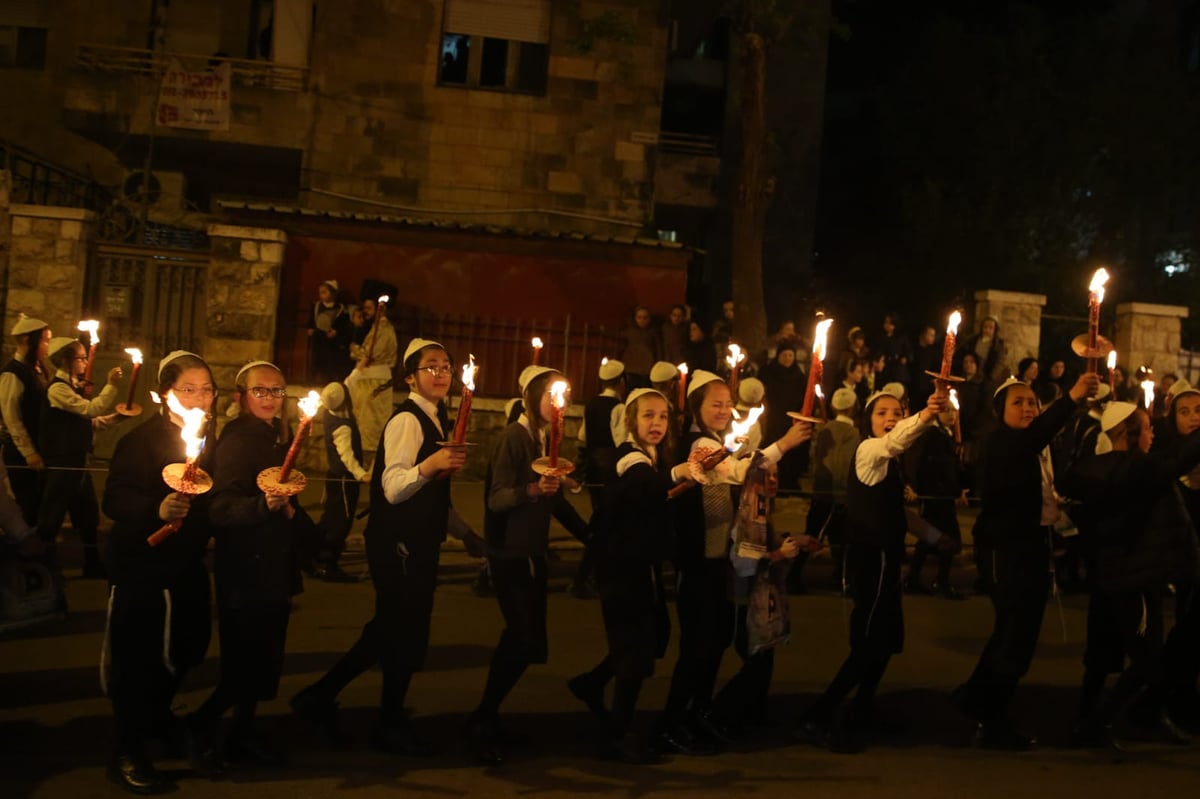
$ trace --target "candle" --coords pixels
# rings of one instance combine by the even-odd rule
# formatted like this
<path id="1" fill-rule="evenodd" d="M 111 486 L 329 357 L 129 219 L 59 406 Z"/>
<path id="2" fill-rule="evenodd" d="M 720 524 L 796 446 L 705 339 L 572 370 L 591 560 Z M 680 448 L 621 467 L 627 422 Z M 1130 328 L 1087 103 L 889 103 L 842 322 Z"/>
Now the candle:
<path id="1" fill-rule="evenodd" d="M 380 320 L 386 313 L 386 305 L 390 299 L 389 295 L 382 295 L 377 298 L 375 314 L 372 325 L 371 339 L 369 343 L 366 359 L 369 366 L 372 359 L 376 340 L 378 335 L 378 331 Z M 281 482 L 286 482 L 286 476 L 281 472 Z"/>
<path id="2" fill-rule="evenodd" d="M 552 401 L 552 415 L 549 442 L 549 450 L 548 455 L 550 469 L 558 468 L 558 457 L 563 432 L 564 412 L 566 401 L 566 393 L 569 387 L 565 381 L 558 380 L 551 385 L 550 390 Z"/>
<path id="3" fill-rule="evenodd" d="M 124 351 L 131 356 L 132 363 L 131 380 L 126 404 L 126 408 L 133 409 L 137 381 L 143 358 L 141 351 L 137 348 L 128 348 Z"/>
<path id="4" fill-rule="evenodd" d="M 196 462 L 204 444 L 205 438 L 202 434 L 207 420 L 207 411 L 203 408 L 185 409 L 173 391 L 167 392 L 167 405 L 174 414 L 183 420 L 180 436 L 185 445 L 185 469 L 177 481 L 164 472 L 164 480 L 179 493 L 194 496 L 207 491 L 207 486 L 198 486 L 198 479 L 203 475 L 205 480 L 211 485 L 207 477 L 198 467 Z M 149 546 L 157 546 L 167 537 L 182 528 L 182 518 L 165 524 L 147 539 Z"/>
<path id="5" fill-rule="evenodd" d="M 472 353 L 469 357 L 469 364 L 462 366 L 462 381 L 463 385 L 461 399 L 456 420 L 453 440 L 454 444 L 463 444 L 468 430 L 468 422 L 471 410 L 473 393 L 475 386 L 474 380 L 477 369 Z"/>
<path id="6" fill-rule="evenodd" d="M 811 417 L 812 415 L 817 386 L 823 381 L 823 361 L 826 357 L 827 347 L 827 334 L 834 320 L 830 318 L 825 318 L 817 322 L 813 342 L 812 355 L 801 413 L 802 416 Z"/>
<path id="7" fill-rule="evenodd" d="M 1153 379 L 1147 379 L 1142 381 L 1140 385 L 1143 391 L 1144 407 L 1148 412 L 1152 411 L 1155 398 L 1155 383 Z"/>
<path id="8" fill-rule="evenodd" d="M 1103 301 L 1105 292 L 1105 285 L 1110 277 L 1104 267 L 1096 270 L 1089 285 L 1088 355 L 1087 360 L 1087 372 L 1095 373 L 1097 369 L 1097 359 L 1095 355 L 1098 345 L 1100 306 Z"/>
<path id="9" fill-rule="evenodd" d="M 686 401 L 686 386 L 689 369 L 687 363 L 682 363 L 677 365 L 677 369 L 679 373 L 678 382 L 678 399 L 677 410 L 683 412 Z"/>
<path id="10" fill-rule="evenodd" d="M 1109 352 L 1107 359 L 1108 377 L 1111 396 L 1114 401 L 1116 398 L 1116 377 L 1117 355 L 1115 348 Z"/>
<path id="11" fill-rule="evenodd" d="M 955 352 L 957 331 L 961 321 L 961 313 L 955 309 L 949 318 L 944 340 L 942 361 L 940 372 L 940 378 L 950 378 L 953 358 Z"/>
<path id="12" fill-rule="evenodd" d="M 95 320 L 85 320 L 78 323 L 77 329 L 82 332 L 87 332 L 89 336 L 88 360 L 84 380 L 91 381 L 94 359 L 97 346 L 99 342 L 98 333 L 99 321 Z"/>
<path id="13" fill-rule="evenodd" d="M 730 369 L 728 384 L 735 403 L 736 405 L 738 398 L 737 389 L 738 391 L 739 371 L 740 364 L 745 358 L 744 353 L 737 344 L 731 343 L 728 346 L 728 354 L 726 362 Z"/>
<path id="14" fill-rule="evenodd" d="M 540 353 L 544 345 L 541 338 L 536 336 L 531 339 L 532 353 L 532 365 L 538 365 L 539 361 Z"/>
<path id="15" fill-rule="evenodd" d="M 723 443 L 726 450 L 731 453 L 736 451 L 746 439 L 750 430 L 764 412 L 764 408 L 760 405 L 749 409 L 745 419 L 738 419 L 735 411 L 730 433 L 726 435 Z"/>
<path id="16" fill-rule="evenodd" d="M 951 388 L 949 392 L 949 400 L 955 411 L 954 434 L 954 439 L 956 444 L 962 444 L 962 439 L 960 417 L 960 405 L 958 395 L 956 389 Z"/>
<path id="17" fill-rule="evenodd" d="M 287 482 L 302 444 L 311 429 L 312 422 L 320 406 L 320 395 L 315 391 L 310 391 L 306 398 L 299 400 L 298 407 L 300 414 L 300 421 L 296 435 L 291 444 L 279 473 L 278 482 L 282 484 Z"/>

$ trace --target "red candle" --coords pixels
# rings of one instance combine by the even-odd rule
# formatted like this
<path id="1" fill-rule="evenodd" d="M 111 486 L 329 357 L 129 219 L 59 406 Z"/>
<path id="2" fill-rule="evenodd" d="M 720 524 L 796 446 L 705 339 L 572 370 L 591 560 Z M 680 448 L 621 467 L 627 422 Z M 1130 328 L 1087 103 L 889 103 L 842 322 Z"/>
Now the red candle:
<path id="1" fill-rule="evenodd" d="M 462 379 L 463 385 L 461 399 L 456 420 L 453 440 L 454 444 L 463 444 L 468 430 L 468 422 L 471 410 L 474 386 L 474 379 L 477 368 L 472 353 L 469 357 L 469 364 L 462 366 Z"/>
<path id="2" fill-rule="evenodd" d="M 956 349 L 956 337 L 958 328 L 961 322 L 961 313 L 956 310 L 950 315 L 944 340 L 943 353 L 940 374 L 941 378 L 949 378 L 951 374 L 953 357 Z"/>
<path id="3" fill-rule="evenodd" d="M 77 327 L 78 331 L 89 333 L 89 340 L 88 359 L 84 379 L 86 381 L 91 381 L 94 359 L 97 346 L 99 342 L 98 334 L 99 322 L 95 320 L 80 321 Z"/>
<path id="4" fill-rule="evenodd" d="M 560 445 L 563 432 L 564 414 L 568 384 L 564 381 L 554 381 L 550 389 L 552 400 L 552 414 L 549 441 L 548 459 L 550 468 L 557 468 Z"/>
<path id="5" fill-rule="evenodd" d="M 1098 336 L 1100 308 L 1104 298 L 1105 286 L 1109 276 L 1104 267 L 1096 270 L 1089 285 L 1089 307 L 1088 340 L 1089 355 L 1087 359 L 1087 371 L 1092 374 L 1097 371 L 1097 359 L 1094 354 L 1098 346 Z"/>
<path id="6" fill-rule="evenodd" d="M 540 353 L 544 345 L 542 339 L 539 337 L 533 337 L 531 341 L 532 351 L 532 365 L 538 365 L 539 361 Z"/>
<path id="7" fill-rule="evenodd" d="M 681 363 L 676 367 L 679 373 L 678 384 L 678 398 L 677 411 L 682 412 L 686 402 L 686 386 L 689 369 L 687 363 Z"/>
<path id="8" fill-rule="evenodd" d="M 133 408 L 136 389 L 136 385 L 140 369 L 143 359 L 140 349 L 134 348 L 129 348 L 124 351 L 130 355 L 132 362 L 131 379 L 128 396 L 126 404 L 127 408 Z"/>
<path id="9" fill-rule="evenodd" d="M 952 388 L 949 393 L 949 399 L 951 404 L 955 410 L 954 439 L 956 444 L 962 444 L 962 439 L 959 410 L 960 406 L 957 391 Z"/>
<path id="10" fill-rule="evenodd" d="M 827 334 L 833 322 L 833 318 L 826 318 L 817 323 L 813 340 L 812 355 L 807 383 L 801 412 L 802 416 L 812 417 L 817 386 L 823 381 L 823 361 L 826 356 L 827 348 Z"/>
<path id="11" fill-rule="evenodd" d="M 316 391 L 310 391 L 307 397 L 299 401 L 300 421 L 296 435 L 291 444 L 279 473 L 278 482 L 282 484 L 287 482 L 302 445 L 309 433 L 312 423 L 320 404 L 320 398 Z"/>
<path id="12" fill-rule="evenodd" d="M 372 326 L 371 339 L 369 343 L 366 357 L 367 365 L 370 365 L 377 337 L 380 320 L 386 313 L 386 305 L 390 299 L 389 295 L 381 295 L 376 302 L 376 308 Z M 281 482 L 286 482 L 286 478 L 281 471 Z"/>

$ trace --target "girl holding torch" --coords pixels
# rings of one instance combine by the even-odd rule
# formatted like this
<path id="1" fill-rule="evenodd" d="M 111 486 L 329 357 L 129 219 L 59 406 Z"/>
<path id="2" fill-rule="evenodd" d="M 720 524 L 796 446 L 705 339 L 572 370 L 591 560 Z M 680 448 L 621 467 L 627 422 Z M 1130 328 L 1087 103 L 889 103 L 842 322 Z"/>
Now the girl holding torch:
<path id="1" fill-rule="evenodd" d="M 383 668 L 383 683 L 380 713 L 372 734 L 372 745 L 383 752 L 427 758 L 434 750 L 414 729 L 405 715 L 404 706 L 412 676 L 425 667 L 441 545 L 448 532 L 464 541 L 469 553 L 483 555 L 483 543 L 451 507 L 450 481 L 437 475 L 462 468 L 466 460 L 466 447 L 447 442 L 452 432 L 444 402 L 452 384 L 453 367 L 446 349 L 438 342 L 417 338 L 408 343 L 402 366 L 410 394 L 386 425 L 370 480 L 370 514 L 365 533 L 367 561 L 376 594 L 375 614 L 365 625 L 357 642 L 322 678 L 296 695 L 290 703 L 297 714 L 323 728 L 335 741 L 341 736 L 336 724 L 337 696 L 347 684 L 377 663 Z"/>
<path id="2" fill-rule="evenodd" d="M 161 410 L 117 441 L 102 501 L 103 512 L 113 520 L 105 555 L 110 585 L 101 681 L 113 705 L 116 740 L 107 775 L 112 782 L 134 793 L 156 793 L 171 789 L 173 782 L 155 769 L 145 748 L 150 738 L 164 738 L 179 726 L 171 712 L 176 690 L 189 669 L 203 662 L 209 644 L 211 627 L 209 577 L 204 558 L 210 535 L 204 500 L 173 491 L 163 480 L 163 467 L 186 461 L 186 447 L 180 435 L 184 420 L 162 403 Z M 197 354 L 176 350 L 161 360 L 157 374 L 157 390 L 162 397 L 172 393 L 184 409 L 208 412 L 207 441 L 212 441 L 216 431 L 211 412 L 216 391 L 211 369 Z M 192 757 L 192 765 L 205 776 L 219 776 L 223 769 L 221 759 L 208 751 L 205 758 Z M 146 540 L 165 523 L 182 521 L 180 529 L 155 547 Z M 209 469 L 210 449 L 200 455 L 199 465 Z"/>

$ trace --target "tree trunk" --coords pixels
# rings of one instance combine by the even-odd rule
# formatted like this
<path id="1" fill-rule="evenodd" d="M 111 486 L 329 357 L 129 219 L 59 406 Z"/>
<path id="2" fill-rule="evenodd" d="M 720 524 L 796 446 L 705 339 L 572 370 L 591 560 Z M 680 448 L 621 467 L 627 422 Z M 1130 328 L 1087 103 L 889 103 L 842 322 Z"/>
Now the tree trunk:
<path id="1" fill-rule="evenodd" d="M 767 336 L 763 276 L 763 248 L 767 207 L 769 194 L 766 158 L 767 138 L 765 115 L 765 42 L 757 32 L 743 32 L 741 36 L 742 96 L 739 110 L 742 150 L 740 173 L 732 216 L 732 283 L 735 318 L 734 328 L 736 341 L 752 357 L 766 349 Z"/>

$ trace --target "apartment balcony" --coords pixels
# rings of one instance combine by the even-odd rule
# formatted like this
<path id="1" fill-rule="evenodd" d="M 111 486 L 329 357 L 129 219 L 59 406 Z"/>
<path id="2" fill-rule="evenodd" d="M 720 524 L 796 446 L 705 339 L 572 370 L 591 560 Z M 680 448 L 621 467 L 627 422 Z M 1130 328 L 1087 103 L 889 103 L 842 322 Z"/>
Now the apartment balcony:
<path id="1" fill-rule="evenodd" d="M 301 92 L 306 89 L 309 70 L 305 67 L 275 63 L 270 61 L 242 59 L 220 56 L 179 53 L 97 44 L 81 44 L 77 46 L 76 63 L 84 69 L 97 72 L 151 76 L 164 74 L 173 62 L 181 62 L 185 68 L 201 70 L 219 63 L 228 63 L 231 68 L 233 85 L 241 87 L 269 89 L 279 91 Z"/>

